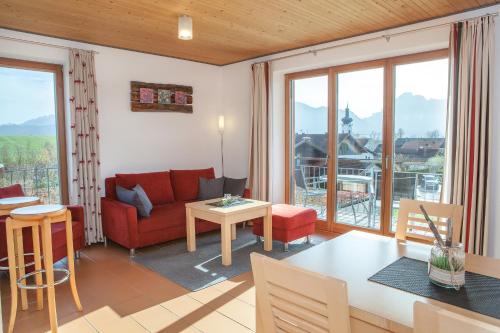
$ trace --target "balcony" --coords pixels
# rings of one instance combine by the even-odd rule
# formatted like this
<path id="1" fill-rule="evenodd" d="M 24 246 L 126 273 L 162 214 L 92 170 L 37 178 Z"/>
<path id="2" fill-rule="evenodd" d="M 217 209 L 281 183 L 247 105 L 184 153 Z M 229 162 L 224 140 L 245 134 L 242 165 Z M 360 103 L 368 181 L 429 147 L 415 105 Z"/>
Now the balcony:
<path id="1" fill-rule="evenodd" d="M 336 222 L 356 226 L 376 229 L 380 229 L 381 193 L 381 171 L 374 168 L 361 169 L 357 168 L 338 168 L 336 189 L 337 211 Z M 326 219 L 327 193 L 327 168 L 325 159 L 300 159 L 296 166 L 295 179 L 294 194 L 295 204 L 313 208 L 317 211 L 319 219 Z M 400 198 L 406 198 L 418 200 L 439 202 L 441 197 L 442 179 L 442 173 L 395 171 L 393 178 L 393 203 L 392 222 L 394 231 L 399 205 Z M 297 180 L 297 177 L 302 177 L 302 180 Z"/>
<path id="2" fill-rule="evenodd" d="M 0 173 L 0 187 L 4 187 L 15 184 L 21 184 L 22 187 L 25 194 L 29 196 L 38 196 L 45 204 L 60 203 L 59 166 L 38 166 L 34 167 L 4 168 Z"/>

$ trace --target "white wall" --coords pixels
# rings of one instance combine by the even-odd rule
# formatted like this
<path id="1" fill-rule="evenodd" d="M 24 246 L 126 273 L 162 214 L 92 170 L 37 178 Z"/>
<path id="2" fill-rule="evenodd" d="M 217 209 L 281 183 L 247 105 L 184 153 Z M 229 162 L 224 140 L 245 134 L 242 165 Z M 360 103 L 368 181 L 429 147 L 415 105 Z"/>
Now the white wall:
<path id="1" fill-rule="evenodd" d="M 218 114 L 225 114 L 227 126 L 225 134 L 225 174 L 234 177 L 245 177 L 247 172 L 248 147 L 248 123 L 247 118 L 249 107 L 229 85 L 222 91 L 222 82 L 223 68 L 199 63 L 80 43 L 0 29 L 0 35 L 5 36 L 85 49 L 92 49 L 98 52 L 95 56 L 100 127 L 102 167 L 102 178 L 107 177 L 119 172 L 139 172 L 180 168 L 200 168 L 215 166 L 217 174 L 221 175 L 220 138 L 217 127 Z M 139 81 L 161 83 L 169 83 L 193 86 L 194 114 L 168 113 L 130 112 L 130 84 L 132 80 Z M 67 82 L 68 50 L 4 40 L 0 39 L 0 57 L 7 57 L 61 64 L 65 67 L 66 92 Z M 223 108 L 221 98 L 227 102 Z"/>
<path id="2" fill-rule="evenodd" d="M 446 48 L 449 41 L 449 25 L 427 29 L 427 27 L 500 11 L 500 6 L 496 5 L 491 7 L 395 29 L 389 30 L 316 46 L 256 59 L 253 62 L 268 60 L 309 50 L 344 44 L 350 44 L 325 51 L 290 57 L 285 59 L 272 61 L 271 65 L 273 94 L 272 99 L 272 117 L 270 121 L 272 130 L 271 157 L 271 168 L 272 176 L 271 190 L 273 202 L 284 202 L 284 196 L 284 118 L 284 75 L 288 73 L 311 69 L 358 62 Z M 493 129 L 500 128 L 500 94 L 494 94 L 492 118 L 492 175 L 490 180 L 491 196 L 491 202 L 489 254 L 500 258 L 500 222 L 494 223 L 500 220 L 500 171 L 500 139 L 500 132 Z M 228 80 L 232 77 L 233 84 L 239 84 L 239 89 L 232 87 L 234 91 L 238 91 L 243 97 L 249 93 L 250 72 L 244 71 L 243 68 L 249 68 L 252 62 L 247 62 L 232 65 L 232 70 L 227 70 L 224 76 L 224 80 Z M 392 37 L 388 43 L 384 38 L 352 44 L 355 42 L 414 29 L 421 30 Z M 496 24 L 496 54 L 500 54 L 500 23 Z M 495 68 L 494 85 L 498 86 L 500 78 L 500 63 Z M 245 98 L 232 98 L 245 102 Z M 240 107 L 246 108 L 247 104 Z"/>

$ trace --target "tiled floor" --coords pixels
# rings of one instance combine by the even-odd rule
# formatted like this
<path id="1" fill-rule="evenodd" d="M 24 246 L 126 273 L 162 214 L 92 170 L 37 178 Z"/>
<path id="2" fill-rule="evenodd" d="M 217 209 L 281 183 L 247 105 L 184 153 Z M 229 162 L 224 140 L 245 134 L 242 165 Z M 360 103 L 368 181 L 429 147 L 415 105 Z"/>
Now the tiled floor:
<path id="1" fill-rule="evenodd" d="M 144 332 L 193 332 L 218 333 L 229 332 L 234 333 L 255 331 L 255 294 L 251 273 L 246 273 L 198 292 L 192 292 L 130 260 L 126 249 L 111 244 L 106 248 L 100 245 L 95 245 L 85 249 L 76 264 L 78 291 L 84 308 L 83 312 L 76 311 L 68 284 L 64 284 L 56 287 L 56 298 L 60 332 L 82 333 L 109 332 L 125 333 Z M 14 332 L 45 332 L 49 330 L 48 313 L 45 306 L 44 311 L 38 311 L 34 308 L 35 296 L 30 293 L 30 309 L 26 311 L 18 311 Z M 0 274 L 0 282 L 4 331 L 7 324 L 10 305 L 10 290 L 7 274 Z M 313 241 L 324 240 L 333 237 L 327 234 L 315 234 Z"/>

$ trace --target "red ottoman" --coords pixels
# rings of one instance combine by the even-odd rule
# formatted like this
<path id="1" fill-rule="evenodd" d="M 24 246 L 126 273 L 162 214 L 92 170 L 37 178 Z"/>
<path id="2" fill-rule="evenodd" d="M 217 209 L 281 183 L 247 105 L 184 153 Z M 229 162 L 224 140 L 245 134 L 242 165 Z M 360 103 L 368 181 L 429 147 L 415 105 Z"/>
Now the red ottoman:
<path id="1" fill-rule="evenodd" d="M 309 242 L 309 236 L 313 234 L 315 230 L 315 222 L 317 219 L 317 214 L 314 209 L 294 206 L 285 204 L 276 204 L 272 206 L 272 236 L 273 240 L 277 240 L 284 243 L 284 250 L 287 251 L 289 242 L 305 237 L 306 237 Z M 257 236 L 263 236 L 263 229 L 262 220 L 259 219 L 253 222 L 253 233 Z"/>

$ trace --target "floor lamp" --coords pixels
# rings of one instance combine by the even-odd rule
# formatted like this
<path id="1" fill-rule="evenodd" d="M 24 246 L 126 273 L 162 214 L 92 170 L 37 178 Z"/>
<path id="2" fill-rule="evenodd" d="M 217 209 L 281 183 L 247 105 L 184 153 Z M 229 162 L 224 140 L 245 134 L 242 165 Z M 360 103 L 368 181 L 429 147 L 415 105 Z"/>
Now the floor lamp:
<path id="1" fill-rule="evenodd" d="M 224 157 L 223 142 L 224 126 L 225 128 L 224 120 L 224 116 L 222 115 L 220 115 L 218 119 L 218 127 L 220 136 L 221 154 L 221 160 L 222 172 L 222 176 L 224 176 Z"/>

